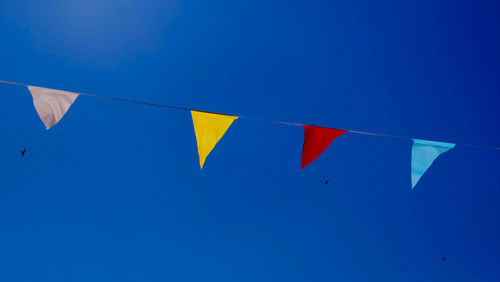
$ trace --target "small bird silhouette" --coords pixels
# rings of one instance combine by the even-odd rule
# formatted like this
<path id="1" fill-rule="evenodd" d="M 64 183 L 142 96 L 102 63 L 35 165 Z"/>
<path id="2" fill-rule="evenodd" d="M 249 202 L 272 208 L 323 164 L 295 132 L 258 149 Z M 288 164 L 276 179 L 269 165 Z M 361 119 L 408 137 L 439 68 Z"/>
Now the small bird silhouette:
<path id="1" fill-rule="evenodd" d="M 23 151 L 19 151 L 21 152 L 21 157 L 25 157 L 24 156 L 26 152 L 26 148 L 25 147 Z"/>
<path id="2" fill-rule="evenodd" d="M 442 260 L 442 262 L 445 262 L 446 261 L 446 257 L 443 257 Z"/>

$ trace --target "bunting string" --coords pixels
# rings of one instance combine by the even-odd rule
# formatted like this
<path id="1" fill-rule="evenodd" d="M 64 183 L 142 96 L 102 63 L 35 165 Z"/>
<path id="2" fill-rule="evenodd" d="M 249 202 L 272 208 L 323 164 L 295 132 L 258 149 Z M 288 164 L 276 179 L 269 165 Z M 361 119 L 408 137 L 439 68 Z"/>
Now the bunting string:
<path id="1" fill-rule="evenodd" d="M 230 115 L 219 113 L 169 105 L 159 104 L 135 100 L 83 93 L 72 92 L 29 85 L 21 83 L 0 80 L 0 83 L 27 87 L 33 99 L 34 108 L 48 131 L 61 120 L 79 96 L 81 95 L 117 101 L 158 107 L 176 110 L 189 111 L 191 115 L 197 143 L 200 169 L 203 169 L 206 160 L 210 153 L 236 120 L 240 118 L 285 125 L 298 126 L 303 127 L 304 133 L 301 164 L 300 168 L 304 169 L 322 154 L 330 145 L 336 139 L 347 132 L 375 136 L 401 139 L 413 141 L 411 156 L 411 188 L 413 189 L 425 173 L 440 156 L 454 148 L 457 144 L 399 136 L 378 133 L 339 129 L 281 121 Z M 458 144 L 462 146 L 499 150 L 500 148 L 496 147 L 467 144 Z"/>
<path id="2" fill-rule="evenodd" d="M 115 101 L 138 104 L 142 105 L 158 107 L 176 110 L 187 111 L 192 111 L 228 116 L 232 116 L 228 114 L 210 111 L 196 109 L 184 107 L 154 103 L 136 100 L 105 96 L 100 95 L 77 92 L 73 92 L 73 93 L 89 97 L 93 97 Z M 418 138 L 393 135 L 371 132 L 352 130 L 344 129 L 340 129 L 346 131 L 350 133 L 368 135 L 390 138 L 408 140 L 413 140 Z M 284 125 L 297 126 L 304 126 L 304 124 L 275 120 L 266 119 L 244 116 L 238 116 L 238 118 L 278 124 Z M 457 143 L 453 143 L 460 146 L 461 146 L 485 149 L 500 150 L 500 147 L 473 144 Z M 27 84 L 23 83 L 0 80 L 0 83 L 27 87 L 32 85 Z"/>

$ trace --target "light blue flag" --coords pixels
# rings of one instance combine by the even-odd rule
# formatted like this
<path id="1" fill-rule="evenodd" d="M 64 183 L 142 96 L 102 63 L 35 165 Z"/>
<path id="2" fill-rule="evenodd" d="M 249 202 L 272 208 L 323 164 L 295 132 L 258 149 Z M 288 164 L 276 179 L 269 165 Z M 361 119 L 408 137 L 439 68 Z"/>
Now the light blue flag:
<path id="1" fill-rule="evenodd" d="M 446 152 L 451 149 L 455 147 L 455 144 L 451 143 L 438 142 L 434 141 L 430 141 L 417 139 L 413 139 L 412 156 L 411 172 L 412 180 L 412 190 L 419 180 L 426 171 L 432 164 L 437 157 L 441 154 Z"/>

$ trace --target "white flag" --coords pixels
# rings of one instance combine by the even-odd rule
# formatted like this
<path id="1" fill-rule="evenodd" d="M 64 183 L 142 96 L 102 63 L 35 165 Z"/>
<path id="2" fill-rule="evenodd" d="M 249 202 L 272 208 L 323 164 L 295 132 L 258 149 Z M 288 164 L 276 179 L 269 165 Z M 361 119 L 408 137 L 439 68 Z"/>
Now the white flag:
<path id="1" fill-rule="evenodd" d="M 40 118 L 46 127 L 47 130 L 59 122 L 77 98 L 79 94 L 65 91 L 51 89 L 31 86 L 28 86 L 29 91 L 30 91 L 33 98 L 33 102 L 37 112 Z"/>

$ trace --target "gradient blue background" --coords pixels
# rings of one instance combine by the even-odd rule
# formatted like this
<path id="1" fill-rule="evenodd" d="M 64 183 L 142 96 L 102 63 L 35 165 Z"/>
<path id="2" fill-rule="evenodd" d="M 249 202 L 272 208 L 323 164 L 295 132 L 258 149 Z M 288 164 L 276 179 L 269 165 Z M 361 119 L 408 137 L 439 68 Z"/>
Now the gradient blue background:
<path id="1" fill-rule="evenodd" d="M 361 281 L 500 281 L 500 151 L 458 147 L 439 157 L 414 190 L 410 191 L 411 141 L 347 134 L 336 140 L 321 157 L 303 171 L 299 170 L 303 133 L 302 128 L 238 119 L 207 159 L 204 171 L 199 170 L 194 132 L 189 113 L 80 96 L 61 122 L 47 132 L 35 112 L 30 94 L 25 87 L 0 85 L 1 104 L 0 119 L 0 281 Z M 0 79 L 53 88 L 197 108 L 224 113 L 444 141 L 500 146 L 500 3 L 496 1 L 284 1 L 280 0 L 210 1 L 5 1 L 0 1 Z M 25 146 L 28 151 L 22 159 L 19 152 Z"/>

